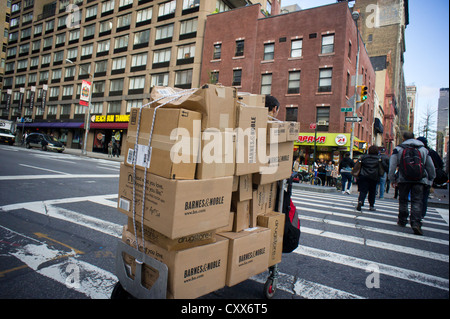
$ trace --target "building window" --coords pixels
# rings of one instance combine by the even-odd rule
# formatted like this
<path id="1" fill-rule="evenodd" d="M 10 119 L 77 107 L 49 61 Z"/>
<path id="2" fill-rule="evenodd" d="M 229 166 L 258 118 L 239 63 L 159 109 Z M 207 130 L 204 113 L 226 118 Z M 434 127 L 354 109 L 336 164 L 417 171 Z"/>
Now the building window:
<path id="1" fill-rule="evenodd" d="M 146 51 L 145 53 L 137 54 L 132 56 L 132 58 L 131 67 L 135 67 L 144 66 L 147 64 L 147 60 L 148 54 Z"/>
<path id="2" fill-rule="evenodd" d="M 236 46 L 235 55 L 236 57 L 240 56 L 244 56 L 244 42 L 245 44 L 244 40 L 237 40 L 236 42 Z"/>
<path id="3" fill-rule="evenodd" d="M 123 85 L 124 79 L 122 78 L 120 79 L 115 79 L 110 81 L 110 92 L 117 91 L 122 91 L 123 89 Z"/>
<path id="4" fill-rule="evenodd" d="M 58 97 L 59 95 L 59 87 L 51 87 L 50 90 L 50 97 Z M 53 113 L 53 114 L 57 114 L 55 113 L 57 112 Z"/>
<path id="5" fill-rule="evenodd" d="M 80 36 L 80 30 L 78 29 L 74 29 L 76 30 L 71 30 L 69 33 L 69 41 L 74 41 L 75 39 L 77 42 Z"/>
<path id="6" fill-rule="evenodd" d="M 286 121 L 298 121 L 298 107 L 287 107 L 286 110 Z"/>
<path id="7" fill-rule="evenodd" d="M 183 10 L 190 9 L 197 7 L 200 5 L 200 0 L 183 0 Z"/>
<path id="8" fill-rule="evenodd" d="M 180 40 L 191 37 L 194 37 L 196 34 L 197 30 L 198 20 L 196 19 L 191 19 L 183 21 L 182 20 L 180 27 Z"/>
<path id="9" fill-rule="evenodd" d="M 55 43 L 56 45 L 63 44 L 65 43 L 65 33 L 63 33 L 58 35 L 57 34 Z"/>
<path id="10" fill-rule="evenodd" d="M 350 80 L 351 78 L 349 73 L 347 73 L 346 80 L 346 96 L 348 97 L 350 93 L 349 91 L 350 89 Z"/>
<path id="11" fill-rule="evenodd" d="M 86 8 L 86 14 L 85 19 L 88 19 L 92 17 L 96 17 L 97 13 L 97 5 L 96 5 Z"/>
<path id="12" fill-rule="evenodd" d="M 115 101 L 113 102 L 109 102 L 108 105 L 108 114 L 120 114 L 121 108 L 121 101 Z"/>
<path id="13" fill-rule="evenodd" d="M 43 44 L 43 48 L 44 50 L 48 48 L 51 48 L 52 47 L 53 37 L 47 37 L 46 39 L 45 37 Z"/>
<path id="14" fill-rule="evenodd" d="M 237 70 L 233 70 L 233 79 L 232 86 L 241 86 L 242 70 L 243 69 L 235 69 Z"/>
<path id="15" fill-rule="evenodd" d="M 118 70 L 125 69 L 126 65 L 126 57 L 119 57 L 121 58 L 116 58 L 112 60 L 112 70 Z"/>
<path id="16" fill-rule="evenodd" d="M 108 20 L 107 20 L 100 22 L 99 29 L 100 35 L 102 36 L 108 34 L 110 34 L 110 32 L 112 28 L 112 20 L 110 19 Z"/>
<path id="17" fill-rule="evenodd" d="M 96 103 L 92 103 L 91 109 L 91 113 L 94 114 L 102 114 L 103 110 L 103 102 L 94 102 Z"/>
<path id="18" fill-rule="evenodd" d="M 64 57 L 64 52 L 62 49 L 61 51 L 55 52 L 54 55 L 54 62 L 59 62 L 63 61 Z"/>
<path id="19" fill-rule="evenodd" d="M 102 8 L 101 12 L 103 13 L 111 11 L 115 10 L 114 9 L 114 4 L 115 6 L 114 0 L 108 0 L 110 1 L 106 1 L 102 3 Z"/>
<path id="20" fill-rule="evenodd" d="M 188 69 L 188 70 L 177 71 L 175 75 L 175 87 L 184 88 L 190 88 L 192 84 L 192 69 Z"/>
<path id="21" fill-rule="evenodd" d="M 60 69 L 54 69 L 52 72 L 52 80 L 59 80 L 61 78 L 62 74 L 62 70 Z"/>
<path id="22" fill-rule="evenodd" d="M 348 50 L 348 59 L 351 60 L 352 47 L 352 43 L 350 42 L 349 41 Z"/>
<path id="23" fill-rule="evenodd" d="M 290 57 L 293 58 L 303 57 L 302 56 L 302 39 L 298 39 L 296 40 L 292 40 L 291 43 L 291 53 Z"/>
<path id="24" fill-rule="evenodd" d="M 74 77 L 75 73 L 75 66 L 73 66 L 65 68 L 65 78 L 67 78 Z"/>
<path id="25" fill-rule="evenodd" d="M 171 41 L 173 36 L 174 26 L 174 24 L 168 24 L 170 25 L 165 25 L 157 28 L 156 31 L 156 36 L 155 40 L 157 41 L 156 44 L 166 43 Z"/>
<path id="26" fill-rule="evenodd" d="M 263 74 L 261 77 L 261 94 L 265 95 L 270 94 L 271 94 L 272 76 L 272 74 Z"/>
<path id="27" fill-rule="evenodd" d="M 110 47 L 110 41 L 109 39 L 104 41 L 98 42 L 97 48 L 97 52 L 100 52 L 109 51 Z"/>
<path id="28" fill-rule="evenodd" d="M 152 20 L 152 16 L 153 8 L 151 7 L 145 9 L 137 11 L 136 16 L 136 23 Z"/>
<path id="29" fill-rule="evenodd" d="M 330 108 L 328 107 L 317 107 L 316 112 L 316 119 L 318 124 L 317 126 L 317 130 L 320 131 L 328 131 L 329 124 Z"/>
<path id="30" fill-rule="evenodd" d="M 117 18 L 117 28 L 121 28 L 129 26 L 131 23 L 131 13 L 124 15 Z"/>
<path id="31" fill-rule="evenodd" d="M 332 88 L 332 68 L 325 68 L 319 70 L 319 83 L 318 92 L 331 92 Z"/>
<path id="32" fill-rule="evenodd" d="M 175 13 L 176 7 L 176 0 L 174 0 L 172 1 L 166 2 L 159 5 L 158 17 L 160 17 L 170 15 Z"/>
<path id="33" fill-rule="evenodd" d="M 94 36 L 95 32 L 95 24 L 91 24 L 91 25 L 85 27 L 84 30 L 84 34 L 83 36 L 85 37 Z"/>
<path id="34" fill-rule="evenodd" d="M 155 86 L 168 86 L 169 78 L 169 73 L 162 73 L 158 74 L 153 74 L 151 83 L 152 87 Z"/>
<path id="35" fill-rule="evenodd" d="M 125 48 L 128 46 L 129 35 L 124 35 L 126 36 L 123 36 L 115 38 L 115 40 L 114 49 Z"/>
<path id="36" fill-rule="evenodd" d="M 291 71 L 289 72 L 288 85 L 288 89 L 287 93 L 290 94 L 296 94 L 300 93 L 300 71 Z"/>
<path id="37" fill-rule="evenodd" d="M 210 83 L 213 84 L 217 84 L 219 81 L 219 71 L 211 71 L 209 74 Z"/>
<path id="38" fill-rule="evenodd" d="M 150 33 L 150 29 L 148 29 L 143 31 L 137 32 L 134 35 L 134 45 L 140 45 L 147 44 L 149 41 Z"/>
<path id="39" fill-rule="evenodd" d="M 71 60 L 77 58 L 78 48 L 76 47 L 74 48 L 68 49 L 67 54 L 67 58 Z"/>
<path id="40" fill-rule="evenodd" d="M 92 93 L 94 94 L 96 93 L 100 93 L 100 94 L 104 93 L 105 89 L 105 81 L 97 81 L 93 83 Z"/>
<path id="41" fill-rule="evenodd" d="M 68 86 L 63 86 L 63 96 L 72 96 L 73 94 L 73 85 L 66 85 Z"/>
<path id="42" fill-rule="evenodd" d="M 322 38 L 322 46 L 321 53 L 324 54 L 329 53 L 333 53 L 334 51 L 334 34 L 329 34 L 331 35 L 323 35 Z"/>
<path id="43" fill-rule="evenodd" d="M 131 108 L 137 108 L 142 106 L 142 100 L 131 100 L 127 101 L 127 106 L 126 113 L 130 113 L 131 112 Z"/>
<path id="44" fill-rule="evenodd" d="M 178 52 L 177 59 L 180 60 L 188 60 L 193 62 L 193 60 L 195 56 L 195 44 L 189 44 L 187 45 L 179 46 L 178 48 Z"/>
<path id="45" fill-rule="evenodd" d="M 86 64 L 81 64 L 79 67 L 79 76 L 89 76 L 89 75 L 91 71 L 91 63 L 84 63 Z"/>
<path id="46" fill-rule="evenodd" d="M 166 48 L 168 49 L 165 49 L 154 51 L 153 64 L 166 63 L 166 62 L 169 63 L 171 58 L 171 48 Z"/>
<path id="47" fill-rule="evenodd" d="M 93 44 L 87 44 L 89 45 L 82 46 L 81 49 L 81 56 L 87 56 L 92 55 L 93 49 Z"/>
<path id="48" fill-rule="evenodd" d="M 106 73 L 108 62 L 107 60 L 103 60 L 95 63 L 95 73 Z"/>
<path id="49" fill-rule="evenodd" d="M 37 24 L 39 25 L 35 25 L 34 28 L 34 35 L 36 35 L 41 34 L 43 29 L 43 25 L 41 24 Z"/>
<path id="50" fill-rule="evenodd" d="M 145 76 L 136 76 L 138 77 L 133 77 L 129 78 L 129 88 L 130 90 L 139 89 L 144 89 L 145 83 Z"/>
<path id="51" fill-rule="evenodd" d="M 220 43 L 218 44 L 214 44 L 213 59 L 216 60 L 221 59 L 221 50 L 222 44 Z"/>
<path id="52" fill-rule="evenodd" d="M 264 44 L 264 55 L 263 60 L 267 61 L 268 60 L 274 60 L 274 43 L 267 43 L 269 44 Z"/>

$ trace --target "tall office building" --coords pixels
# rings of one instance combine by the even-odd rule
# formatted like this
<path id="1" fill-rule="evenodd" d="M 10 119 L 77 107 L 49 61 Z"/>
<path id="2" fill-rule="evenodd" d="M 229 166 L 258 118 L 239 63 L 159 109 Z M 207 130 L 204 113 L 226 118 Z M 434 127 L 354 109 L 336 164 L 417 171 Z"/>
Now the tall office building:
<path id="1" fill-rule="evenodd" d="M 449 120 L 449 88 L 440 88 L 440 94 L 438 103 L 437 124 L 437 133 L 436 146 L 436 150 L 442 158 L 447 153 L 446 148 L 447 143 L 448 144 Z"/>
<path id="2" fill-rule="evenodd" d="M 221 12 L 246 5 L 251 1 L 241 0 L 12 0 L 3 84 L 4 88 L 1 99 L 0 117 L 15 120 L 19 118 L 25 121 L 25 130 L 50 132 L 63 141 L 70 148 L 82 148 L 84 135 L 86 107 L 79 104 L 83 80 L 93 82 L 91 103 L 90 130 L 87 141 L 87 151 L 106 152 L 108 143 L 113 137 L 120 143 L 125 140 L 130 108 L 149 101 L 151 87 L 155 85 L 165 85 L 183 88 L 200 87 L 201 57 L 206 16 L 214 12 Z M 259 1 L 267 13 L 280 8 L 277 0 L 271 1 Z M 12 90 L 9 98 L 6 89 Z"/>

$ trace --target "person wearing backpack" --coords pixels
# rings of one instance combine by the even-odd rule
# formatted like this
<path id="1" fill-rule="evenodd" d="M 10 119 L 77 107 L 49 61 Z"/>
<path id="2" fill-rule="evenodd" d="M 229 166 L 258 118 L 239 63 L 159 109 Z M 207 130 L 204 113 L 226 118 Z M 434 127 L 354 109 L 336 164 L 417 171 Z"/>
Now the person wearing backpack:
<path id="1" fill-rule="evenodd" d="M 352 177 L 351 173 L 354 166 L 354 162 L 353 161 L 350 157 L 350 153 L 346 153 L 343 160 L 339 163 L 339 171 L 341 175 L 342 179 L 342 194 L 346 194 L 344 193 L 350 194 L 351 187 L 352 181 Z M 347 188 L 346 190 L 346 186 L 347 184 Z"/>
<path id="2" fill-rule="evenodd" d="M 444 165 L 442 160 L 438 153 L 434 150 L 430 148 L 429 148 L 427 139 L 424 137 L 418 137 L 417 140 L 421 141 L 424 145 L 427 150 L 428 150 L 429 154 L 432 159 L 435 168 L 436 176 L 434 182 L 434 183 L 438 182 L 438 175 L 441 174 L 440 171 L 443 171 L 443 165 Z M 428 200 L 430 193 L 431 188 L 433 185 L 433 181 L 428 181 L 428 184 L 424 186 L 423 204 L 422 211 L 422 220 L 425 216 L 427 211 L 428 202 Z M 444 171 L 444 182 L 447 180 L 446 175 Z"/>
<path id="3" fill-rule="evenodd" d="M 403 143 L 397 146 L 394 150 L 390 159 L 389 172 L 388 176 L 393 188 L 398 185 L 399 193 L 399 207 L 398 220 L 397 224 L 402 227 L 406 226 L 408 217 L 410 214 L 410 225 L 416 235 L 424 235 L 421 228 L 424 188 L 425 186 L 432 182 L 435 177 L 435 170 L 433 162 L 428 151 L 421 141 L 414 139 L 414 134 L 408 131 L 403 133 Z M 411 213 L 408 212 L 408 193 L 411 197 Z M 398 166 L 398 177 L 395 173 Z"/>

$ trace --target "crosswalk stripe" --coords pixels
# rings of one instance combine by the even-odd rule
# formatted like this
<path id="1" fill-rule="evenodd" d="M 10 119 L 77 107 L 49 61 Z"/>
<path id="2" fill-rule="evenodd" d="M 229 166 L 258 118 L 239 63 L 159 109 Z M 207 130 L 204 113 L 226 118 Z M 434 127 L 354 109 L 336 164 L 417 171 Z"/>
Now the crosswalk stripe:
<path id="1" fill-rule="evenodd" d="M 352 236 L 314 229 L 307 227 L 301 227 L 301 231 L 304 233 L 328 238 L 353 243 L 370 247 L 383 249 L 392 251 L 426 258 L 445 262 L 449 263 L 449 256 L 419 249 L 416 249 L 404 246 L 387 243 L 370 239 Z"/>
<path id="2" fill-rule="evenodd" d="M 373 227 L 361 225 L 354 223 L 348 223 L 327 219 L 323 218 L 319 218 L 305 215 L 301 215 L 300 219 L 315 222 L 328 224 L 338 226 L 357 229 L 373 232 L 394 236 L 398 237 L 402 237 L 415 240 L 421 241 L 425 241 L 433 243 L 445 245 L 449 246 L 449 241 L 426 236 L 418 236 L 413 234 L 394 231 Z"/>
<path id="3" fill-rule="evenodd" d="M 380 263 L 332 252 L 300 245 L 294 252 L 300 255 L 311 257 L 359 269 L 366 270 L 372 265 L 376 265 L 378 267 L 380 274 L 388 275 L 389 276 L 414 282 L 425 285 L 444 290 L 449 291 L 449 280 L 447 279 L 407 269 Z"/>

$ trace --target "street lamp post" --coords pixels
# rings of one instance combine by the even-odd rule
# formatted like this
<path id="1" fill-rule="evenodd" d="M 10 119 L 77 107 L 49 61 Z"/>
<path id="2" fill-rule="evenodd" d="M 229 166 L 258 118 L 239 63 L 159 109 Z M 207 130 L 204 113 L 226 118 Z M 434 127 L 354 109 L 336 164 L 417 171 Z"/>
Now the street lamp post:
<path id="1" fill-rule="evenodd" d="M 82 152 L 83 156 L 87 154 L 86 147 L 87 149 L 87 143 L 88 135 L 90 127 L 90 118 L 91 100 L 93 88 L 94 78 L 94 73 L 90 74 L 87 70 L 80 66 L 80 68 L 84 70 L 92 79 L 91 87 L 89 92 L 88 105 L 87 112 L 85 112 L 85 134 Z M 75 64 L 74 62 L 69 59 L 66 59 L 66 62 L 73 64 Z"/>
<path id="2" fill-rule="evenodd" d="M 357 33 L 357 51 L 356 64 L 355 85 L 355 90 L 353 108 L 353 117 L 357 117 L 356 111 L 357 105 L 357 90 L 359 77 L 358 72 L 359 74 L 359 65 L 360 49 L 359 36 L 359 32 L 357 24 L 357 20 L 359 19 L 359 13 L 358 11 L 354 11 L 353 13 L 352 11 L 352 17 L 355 22 L 355 25 Z M 350 158 L 353 159 L 353 152 L 354 138 L 355 122 L 351 122 L 351 129 L 350 150 Z"/>

